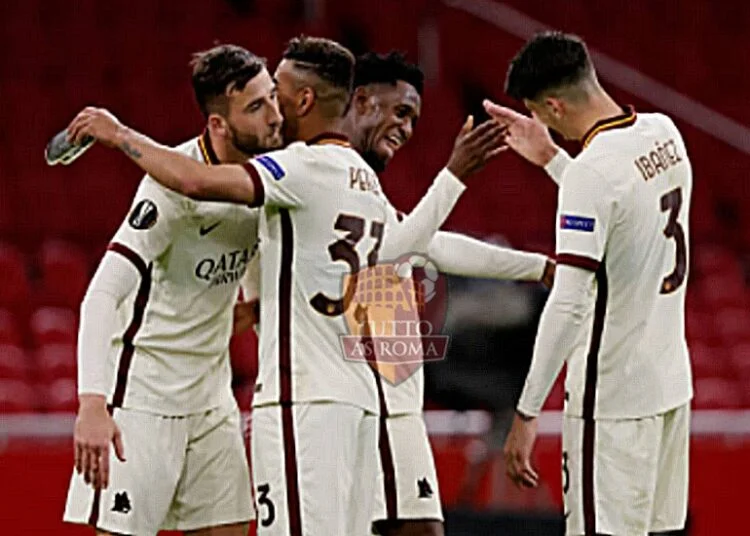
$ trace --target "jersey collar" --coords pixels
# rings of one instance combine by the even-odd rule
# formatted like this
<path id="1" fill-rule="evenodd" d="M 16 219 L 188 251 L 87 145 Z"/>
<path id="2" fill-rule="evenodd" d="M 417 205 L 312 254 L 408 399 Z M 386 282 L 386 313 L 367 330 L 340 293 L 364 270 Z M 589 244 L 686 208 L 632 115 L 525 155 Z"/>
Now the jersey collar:
<path id="1" fill-rule="evenodd" d="M 198 140 L 199 147 L 205 163 L 210 166 L 211 165 L 216 165 L 221 164 L 212 146 L 209 134 L 206 128 L 201 135 Z"/>
<path id="2" fill-rule="evenodd" d="M 324 132 L 306 141 L 306 145 L 317 145 L 332 144 L 347 147 L 351 147 L 348 137 L 340 133 Z"/>
<path id="3" fill-rule="evenodd" d="M 623 113 L 619 115 L 601 120 L 595 123 L 586 133 L 582 138 L 582 143 L 584 148 L 588 146 L 596 135 L 603 131 L 628 127 L 635 123 L 637 115 L 633 106 L 629 105 L 623 107 Z"/>

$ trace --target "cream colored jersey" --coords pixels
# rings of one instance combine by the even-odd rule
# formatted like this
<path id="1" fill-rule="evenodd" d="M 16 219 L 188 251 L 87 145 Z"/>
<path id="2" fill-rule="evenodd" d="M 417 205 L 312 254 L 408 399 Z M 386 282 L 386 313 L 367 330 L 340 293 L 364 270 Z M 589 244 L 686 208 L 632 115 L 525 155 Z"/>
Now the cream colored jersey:
<path id="1" fill-rule="evenodd" d="M 356 286 L 350 275 L 377 263 L 381 255 L 410 245 L 398 239 L 397 224 L 388 225 L 390 205 L 383 195 L 375 173 L 346 142 L 334 137 L 315 143 L 294 143 L 285 149 L 258 157 L 246 166 L 263 207 L 259 228 L 261 270 L 260 298 L 262 315 L 259 345 L 259 371 L 253 406 L 305 402 L 330 401 L 350 404 L 374 413 L 380 412 L 375 373 L 367 361 L 346 360 L 341 338 L 352 334 L 351 315 L 346 314 Z M 438 208 L 410 232 L 415 236 L 426 236 L 425 245 L 442 222 L 465 187 L 452 175 L 437 181 L 433 192 Z"/>
<path id="2" fill-rule="evenodd" d="M 164 415 L 181 415 L 194 413 L 217 407 L 232 397 L 228 345 L 232 329 L 233 304 L 237 298 L 240 280 L 257 247 L 258 210 L 243 206 L 214 202 L 198 202 L 166 189 L 147 175 L 140 184 L 130 213 L 115 235 L 108 249 L 127 257 L 141 273 L 140 286 L 117 307 L 119 323 L 109 356 L 112 379 L 109 402 L 115 406 L 141 410 Z M 216 161 L 206 135 L 183 144 L 176 149 L 198 160 Z"/>
<path id="3" fill-rule="evenodd" d="M 685 336 L 684 313 L 689 255 L 689 213 L 692 185 L 692 171 L 682 137 L 670 118 L 660 114 L 637 114 L 630 110 L 622 116 L 597 124 L 586 138 L 583 151 L 565 170 L 559 193 L 557 241 L 558 262 L 596 271 L 595 299 L 575 348 L 570 349 L 566 382 L 566 413 L 573 416 L 621 419 L 655 415 L 685 404 L 692 396 L 691 370 Z"/>

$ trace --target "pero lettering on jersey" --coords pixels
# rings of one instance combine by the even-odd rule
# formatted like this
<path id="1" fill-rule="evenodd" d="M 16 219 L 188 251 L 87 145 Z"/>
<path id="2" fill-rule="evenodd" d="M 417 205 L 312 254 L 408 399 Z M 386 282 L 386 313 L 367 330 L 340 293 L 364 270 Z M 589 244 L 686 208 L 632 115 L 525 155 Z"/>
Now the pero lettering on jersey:
<path id="1" fill-rule="evenodd" d="M 380 189 L 378 180 L 375 174 L 364 168 L 349 167 L 349 187 L 352 189 L 356 189 L 364 191 L 379 191 Z"/>
<path id="2" fill-rule="evenodd" d="M 216 258 L 212 257 L 205 258 L 198 262 L 195 269 L 195 276 L 199 279 L 210 283 L 208 287 L 212 287 L 236 282 L 244 275 L 248 263 L 252 255 L 248 248 L 241 250 L 235 250 L 227 253 L 223 253 Z"/>
<path id="3" fill-rule="evenodd" d="M 349 334 L 341 337 L 345 360 L 361 362 L 369 362 L 390 384 L 397 385 L 407 379 L 425 363 L 444 359 L 447 350 L 448 336 L 441 334 L 447 307 L 447 284 L 433 262 L 423 255 L 406 255 L 395 262 L 379 264 L 362 269 L 355 274 L 345 276 L 343 286 L 344 290 L 354 283 L 354 292 L 344 314 Z"/>
<path id="4" fill-rule="evenodd" d="M 683 161 L 683 159 L 678 150 L 677 145 L 673 138 L 663 143 L 657 141 L 653 150 L 638 157 L 634 162 L 636 167 L 646 181 L 649 180 L 673 167 Z"/>

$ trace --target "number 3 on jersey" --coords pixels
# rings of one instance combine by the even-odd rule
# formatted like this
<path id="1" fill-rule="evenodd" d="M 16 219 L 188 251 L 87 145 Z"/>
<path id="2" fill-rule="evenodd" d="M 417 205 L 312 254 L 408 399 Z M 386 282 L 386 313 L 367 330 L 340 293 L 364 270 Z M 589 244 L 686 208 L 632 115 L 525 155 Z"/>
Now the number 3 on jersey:
<path id="1" fill-rule="evenodd" d="M 687 261 L 687 251 L 684 230 L 677 220 L 682 204 L 682 188 L 677 188 L 665 194 L 660 198 L 662 212 L 670 210 L 668 222 L 663 231 L 666 237 L 675 240 L 676 246 L 676 253 L 675 266 L 672 272 L 663 278 L 660 294 L 668 294 L 673 292 L 683 284 L 685 278 Z"/>
<path id="2" fill-rule="evenodd" d="M 325 316 L 337 316 L 343 314 L 347 309 L 355 293 L 357 280 L 356 275 L 361 268 L 359 255 L 355 248 L 364 235 L 366 222 L 362 217 L 340 214 L 335 222 L 334 229 L 347 232 L 344 237 L 329 245 L 328 249 L 332 261 L 342 261 L 348 264 L 350 268 L 350 272 L 353 276 L 349 280 L 343 297 L 335 299 L 318 292 L 310 301 L 314 309 Z M 367 258 L 367 265 L 373 267 L 377 262 L 383 235 L 384 223 L 373 221 L 370 226 L 370 237 L 375 238 L 375 243 Z"/>

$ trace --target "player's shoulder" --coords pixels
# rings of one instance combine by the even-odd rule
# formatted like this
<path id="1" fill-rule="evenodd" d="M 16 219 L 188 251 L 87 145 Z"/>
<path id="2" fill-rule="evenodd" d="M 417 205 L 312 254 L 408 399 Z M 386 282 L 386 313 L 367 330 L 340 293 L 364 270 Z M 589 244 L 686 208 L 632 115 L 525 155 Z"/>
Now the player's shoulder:
<path id="1" fill-rule="evenodd" d="M 193 208 L 196 202 L 183 195 L 168 188 L 162 185 L 147 173 L 143 177 L 139 185 L 136 197 L 154 197 L 164 202 L 170 203 L 176 208 L 187 210 Z M 172 148 L 179 152 L 197 160 L 202 160 L 198 138 L 192 138 Z"/>
<path id="2" fill-rule="evenodd" d="M 268 152 L 253 159 L 256 164 L 265 168 L 277 181 L 287 175 L 301 172 L 305 172 L 314 176 L 316 172 L 325 173 L 354 166 L 369 169 L 368 165 L 351 146 L 335 144 L 313 144 L 302 142 L 294 142 L 282 149 Z"/>

